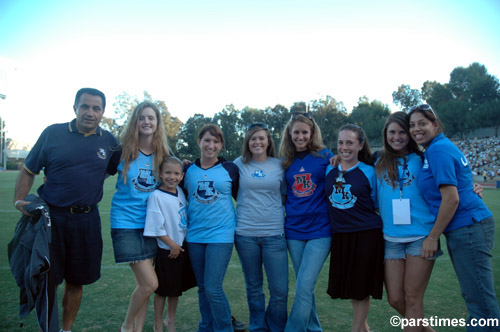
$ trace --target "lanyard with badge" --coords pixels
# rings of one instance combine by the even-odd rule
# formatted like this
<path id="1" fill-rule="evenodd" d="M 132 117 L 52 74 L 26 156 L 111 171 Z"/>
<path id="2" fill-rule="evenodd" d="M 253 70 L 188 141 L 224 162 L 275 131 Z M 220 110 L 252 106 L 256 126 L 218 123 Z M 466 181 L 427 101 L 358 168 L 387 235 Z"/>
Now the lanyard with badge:
<path id="1" fill-rule="evenodd" d="M 406 198 L 403 198 L 403 186 L 404 174 L 408 171 L 408 166 L 406 158 L 404 158 L 404 162 L 401 176 L 398 168 L 398 180 L 400 191 L 400 199 L 392 199 L 393 217 L 393 223 L 396 225 L 411 225 L 410 208 L 410 199 Z"/>

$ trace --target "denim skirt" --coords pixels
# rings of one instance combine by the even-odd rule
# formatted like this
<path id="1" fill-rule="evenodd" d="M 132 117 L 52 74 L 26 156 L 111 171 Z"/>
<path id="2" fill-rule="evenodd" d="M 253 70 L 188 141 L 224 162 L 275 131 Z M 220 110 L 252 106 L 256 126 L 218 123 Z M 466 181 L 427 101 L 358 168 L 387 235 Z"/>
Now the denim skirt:
<path id="1" fill-rule="evenodd" d="M 155 237 L 149 237 L 143 236 L 143 229 L 111 229 L 111 234 L 113 245 L 115 260 L 116 263 L 133 263 L 155 257 L 157 253 L 157 241 Z"/>

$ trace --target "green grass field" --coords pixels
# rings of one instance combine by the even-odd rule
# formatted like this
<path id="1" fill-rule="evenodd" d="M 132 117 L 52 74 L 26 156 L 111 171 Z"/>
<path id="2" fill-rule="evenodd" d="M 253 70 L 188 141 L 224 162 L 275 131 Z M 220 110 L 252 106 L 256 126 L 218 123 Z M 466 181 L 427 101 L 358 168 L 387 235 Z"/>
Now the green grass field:
<path id="1" fill-rule="evenodd" d="M 83 301 L 72 331 L 117 331 L 125 316 L 130 295 L 135 286 L 134 275 L 128 265 L 118 265 L 114 263 L 113 252 L 109 228 L 109 210 L 116 177 L 111 177 L 106 181 L 103 200 L 100 205 L 102 220 L 104 247 L 101 279 L 92 285 L 84 287 Z M 33 312 L 24 322 L 24 328 L 19 328 L 18 309 L 19 290 L 10 271 L 7 256 L 7 244 L 10 240 L 20 215 L 12 204 L 13 193 L 17 172 L 0 172 L 0 243 L 4 253 L 0 258 L 0 331 L 37 331 Z M 454 272 L 442 237 L 442 247 L 445 254 L 437 260 L 425 298 L 426 317 L 435 316 L 441 318 L 466 318 L 466 310 Z M 350 301 L 332 300 L 326 293 L 329 258 L 323 269 L 316 286 L 316 297 L 318 314 L 325 331 L 350 331 L 352 312 Z M 248 313 L 243 276 L 237 255 L 234 250 L 224 283 L 224 287 L 234 315 L 248 326 Z M 184 294 L 180 299 L 176 322 L 178 332 L 196 331 L 199 318 L 196 287 Z M 389 320 L 396 312 L 388 304 L 384 294 L 384 299 L 372 301 L 369 322 L 371 329 L 378 331 L 399 331 L 399 327 L 391 327 Z M 485 189 L 484 200 L 493 213 L 497 221 L 500 220 L 500 189 Z M 496 245 L 493 253 L 496 293 L 500 297 L 500 241 L 497 235 Z M 291 262 L 289 268 L 290 279 L 289 288 L 289 309 L 293 302 L 295 282 Z M 151 298 L 145 331 L 152 331 L 153 321 L 153 307 Z M 441 327 L 437 331 L 463 331 L 465 328 Z M 37 188 L 41 181 L 40 175 L 37 179 L 33 188 Z M 62 292 L 62 286 L 58 294 L 60 299 Z M 500 229 L 497 223 L 497 234 Z"/>

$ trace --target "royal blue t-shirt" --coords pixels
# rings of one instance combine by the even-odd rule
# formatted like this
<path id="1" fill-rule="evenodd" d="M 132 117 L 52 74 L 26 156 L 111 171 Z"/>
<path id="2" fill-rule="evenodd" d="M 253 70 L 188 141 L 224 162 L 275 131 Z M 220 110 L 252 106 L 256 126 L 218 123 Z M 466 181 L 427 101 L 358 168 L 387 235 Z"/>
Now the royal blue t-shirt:
<path id="1" fill-rule="evenodd" d="M 440 185 L 451 185 L 456 187 L 459 195 L 459 205 L 452 219 L 444 232 L 450 231 L 456 229 L 484 220 L 492 215 L 482 200 L 473 191 L 472 173 L 468 162 L 466 158 L 458 148 L 458 147 L 442 134 L 438 134 L 427 148 L 424 154 L 425 158 L 422 170 L 418 179 L 418 186 L 428 204 L 433 215 L 437 217 L 442 198 L 439 189 Z"/>
<path id="2" fill-rule="evenodd" d="M 285 234 L 287 239 L 300 240 L 307 240 L 331 236 L 331 229 L 328 214 L 328 205 L 324 194 L 325 172 L 333 153 L 329 149 L 324 149 L 316 153 L 309 153 L 301 158 L 297 156 L 291 165 L 286 171 L 285 176 L 287 184 L 287 195 L 285 207 L 286 214 L 285 223 Z"/>
<path id="3" fill-rule="evenodd" d="M 376 177 L 374 168 L 361 162 L 343 173 L 343 177 L 344 181 L 340 187 L 336 185 L 336 180 L 339 174 L 340 165 L 333 167 L 329 165 L 326 171 L 326 176 L 325 193 L 329 200 L 328 210 L 333 233 L 347 233 L 382 228 L 382 221 L 380 217 L 376 212 L 377 204 Z"/>

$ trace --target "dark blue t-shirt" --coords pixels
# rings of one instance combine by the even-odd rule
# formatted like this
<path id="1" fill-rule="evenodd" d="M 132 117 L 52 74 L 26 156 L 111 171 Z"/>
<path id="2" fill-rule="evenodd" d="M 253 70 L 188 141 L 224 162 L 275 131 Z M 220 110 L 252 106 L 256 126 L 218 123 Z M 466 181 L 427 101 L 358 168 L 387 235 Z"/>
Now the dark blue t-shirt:
<path id="1" fill-rule="evenodd" d="M 95 134 L 85 135 L 79 132 L 76 127 L 76 119 L 69 123 L 55 124 L 48 127 L 44 130 L 25 161 L 25 169 L 30 173 L 36 175 L 43 169 L 47 180 L 38 190 L 38 195 L 48 203 L 55 206 L 64 207 L 75 205 L 95 205 L 102 199 L 104 181 L 107 173 L 111 175 L 116 174 L 116 169 L 119 162 L 121 150 L 118 140 L 109 132 L 98 128 Z"/>
<path id="2" fill-rule="evenodd" d="M 377 192 L 376 179 L 376 175 L 373 167 L 360 162 L 357 165 L 347 170 L 343 174 L 343 180 L 342 187 L 336 185 L 336 180 L 339 174 L 339 166 L 336 167 L 328 166 L 326 172 L 325 193 L 329 201 L 328 210 L 333 233 L 344 233 L 361 231 L 382 228 L 382 221 L 380 217 L 375 211 L 378 206 L 376 194 Z"/>

